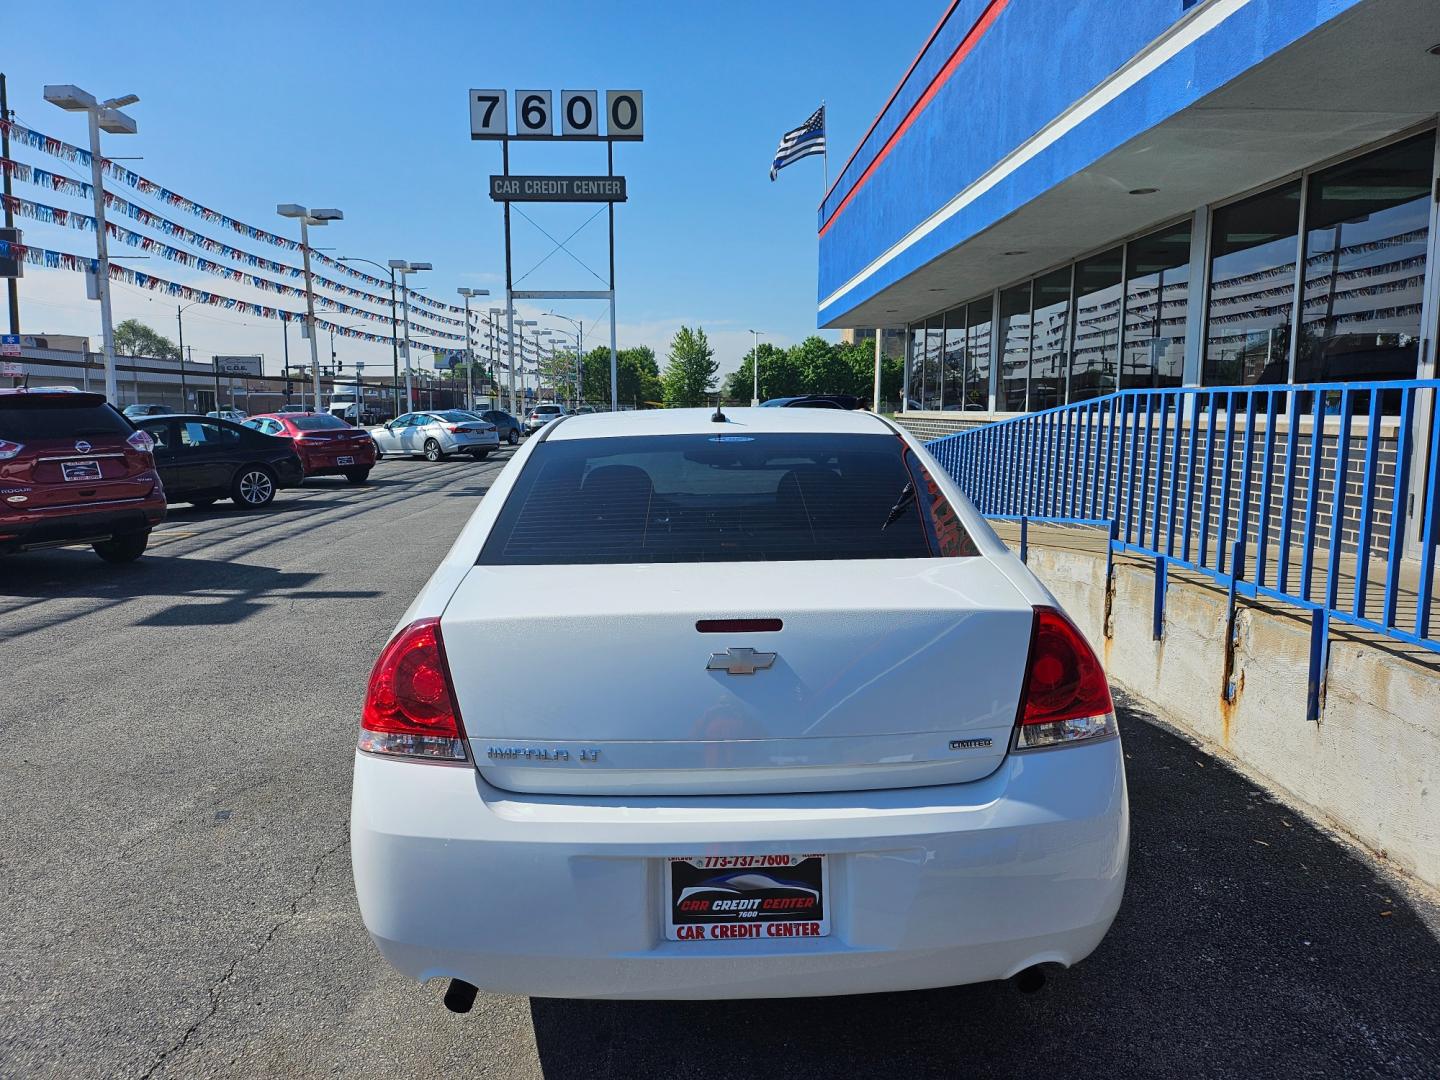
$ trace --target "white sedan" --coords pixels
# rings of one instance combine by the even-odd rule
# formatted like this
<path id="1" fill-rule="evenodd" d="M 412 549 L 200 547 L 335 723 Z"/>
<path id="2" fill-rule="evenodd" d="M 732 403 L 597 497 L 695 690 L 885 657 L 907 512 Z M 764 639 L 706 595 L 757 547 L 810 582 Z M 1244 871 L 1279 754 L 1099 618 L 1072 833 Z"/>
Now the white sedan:
<path id="1" fill-rule="evenodd" d="M 578 998 L 736 998 L 869 993 L 1008 979 L 1035 986 L 1045 965 L 1072 965 L 1095 950 L 1118 911 L 1127 874 L 1128 812 L 1123 758 L 1108 683 L 1093 650 L 1040 582 L 1005 547 L 926 450 L 905 431 L 868 412 L 738 408 L 722 419 L 703 409 L 598 414 L 555 420 L 509 462 L 380 654 L 369 682 L 353 773 L 353 873 L 365 926 L 390 964 L 413 979 L 450 978 L 447 1006 L 464 1011 L 478 991 Z M 541 657 L 553 676 L 542 694 L 514 676 Z"/>
<path id="2" fill-rule="evenodd" d="M 441 410 L 433 412 L 417 412 L 407 413 L 369 431 L 380 455 L 403 456 L 423 455 L 428 461 L 442 461 L 452 454 L 467 454 L 480 461 L 500 445 L 496 426 L 462 410 Z"/>

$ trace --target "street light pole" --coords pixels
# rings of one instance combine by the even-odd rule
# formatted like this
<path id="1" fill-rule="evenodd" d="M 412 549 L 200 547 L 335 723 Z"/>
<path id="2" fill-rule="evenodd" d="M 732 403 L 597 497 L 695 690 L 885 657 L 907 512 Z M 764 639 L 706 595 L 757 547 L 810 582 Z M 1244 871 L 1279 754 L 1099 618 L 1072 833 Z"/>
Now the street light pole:
<path id="1" fill-rule="evenodd" d="M 96 297 L 100 301 L 106 399 L 115 404 L 118 393 L 110 293 L 109 266 L 103 183 L 103 161 L 100 144 L 100 130 L 116 134 L 133 134 L 138 130 L 134 120 L 119 110 L 125 106 L 138 102 L 139 98 L 133 94 L 100 102 L 92 95 L 73 85 L 47 85 L 44 89 L 44 99 L 67 111 L 85 111 L 87 116 L 96 230 L 97 272 L 95 282 Z"/>
<path id="2" fill-rule="evenodd" d="M 752 407 L 757 407 L 759 403 L 758 388 L 758 368 L 759 364 L 758 345 L 758 338 L 763 332 L 752 329 L 752 374 L 753 378 Z"/>
<path id="3" fill-rule="evenodd" d="M 321 397 L 320 370 L 314 308 L 314 293 L 308 233 L 309 225 L 322 226 L 331 221 L 343 220 L 343 213 L 337 209 L 308 209 L 297 204 L 279 204 L 276 210 L 281 216 L 300 219 L 302 256 L 306 295 L 306 319 L 305 326 L 310 345 L 312 377 L 312 390 L 315 410 L 320 411 Z"/>
<path id="4" fill-rule="evenodd" d="M 474 355 L 471 340 L 470 307 L 470 299 L 474 297 L 483 297 L 489 295 L 489 290 L 464 288 L 456 290 L 464 299 L 466 355 L 466 389 L 467 395 L 464 408 L 468 410 L 474 407 L 473 369 L 474 361 Z"/>
<path id="5" fill-rule="evenodd" d="M 519 418 L 519 413 L 523 412 L 524 396 L 524 373 L 525 355 L 524 328 L 537 325 L 536 320 L 521 320 L 513 318 L 514 311 L 512 307 L 507 325 L 510 327 L 510 348 L 511 362 L 509 376 L 509 382 L 511 405 L 510 412 Z M 520 368 L 520 400 L 516 400 L 516 366 Z"/>
<path id="6" fill-rule="evenodd" d="M 408 274 L 414 272 L 427 271 L 433 268 L 429 262 L 420 262 L 412 263 L 405 260 L 392 260 L 388 261 L 392 270 L 398 272 L 400 280 L 401 302 L 404 337 L 403 348 L 405 372 L 405 410 L 409 411 L 414 408 L 413 383 L 408 315 Z"/>
<path id="7" fill-rule="evenodd" d="M 396 288 L 396 261 L 392 260 L 388 267 L 369 259 L 341 256 L 337 261 L 344 262 L 360 261 L 376 267 L 389 274 L 392 339 L 392 392 L 394 416 L 398 417 L 401 413 L 400 404 L 399 354 Z"/>
<path id="8" fill-rule="evenodd" d="M 544 313 L 548 316 L 557 318 L 567 322 L 576 328 L 577 338 L 577 349 L 575 387 L 575 405 L 578 407 L 582 400 L 583 330 L 584 332 L 583 322 L 552 311 Z"/>

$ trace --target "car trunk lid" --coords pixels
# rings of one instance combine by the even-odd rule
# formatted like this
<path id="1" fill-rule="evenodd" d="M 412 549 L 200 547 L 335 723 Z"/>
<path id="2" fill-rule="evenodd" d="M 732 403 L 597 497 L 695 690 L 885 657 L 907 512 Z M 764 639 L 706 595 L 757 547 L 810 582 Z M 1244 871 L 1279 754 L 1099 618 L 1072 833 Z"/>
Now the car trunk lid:
<path id="1" fill-rule="evenodd" d="M 996 565 L 980 556 L 965 558 L 709 564 L 478 566 L 469 571 L 441 619 L 448 661 L 476 764 L 488 783 L 521 792 L 625 795 L 757 793 L 866 789 L 967 782 L 989 775 L 1002 760 L 1016 719 L 1034 612 Z M 754 619 L 779 620 L 778 631 L 726 625 Z"/>

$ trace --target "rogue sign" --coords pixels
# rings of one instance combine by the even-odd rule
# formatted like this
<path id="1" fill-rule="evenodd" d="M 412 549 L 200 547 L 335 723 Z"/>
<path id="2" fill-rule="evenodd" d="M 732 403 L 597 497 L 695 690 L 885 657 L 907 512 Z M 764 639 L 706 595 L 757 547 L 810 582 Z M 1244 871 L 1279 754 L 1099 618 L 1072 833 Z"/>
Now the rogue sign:
<path id="1" fill-rule="evenodd" d="M 625 178 L 618 176 L 516 176 L 492 175 L 490 179 L 490 196 L 494 201 L 623 202 L 627 199 Z"/>

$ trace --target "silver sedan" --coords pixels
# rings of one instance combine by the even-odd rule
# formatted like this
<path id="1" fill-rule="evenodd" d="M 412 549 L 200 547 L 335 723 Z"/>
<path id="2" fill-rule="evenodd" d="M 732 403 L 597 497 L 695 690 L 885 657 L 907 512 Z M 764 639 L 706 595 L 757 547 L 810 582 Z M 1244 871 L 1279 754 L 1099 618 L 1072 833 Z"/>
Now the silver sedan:
<path id="1" fill-rule="evenodd" d="M 433 412 L 408 412 L 370 431 L 380 455 L 412 456 L 422 454 L 428 461 L 440 461 L 452 454 L 465 453 L 480 461 L 499 446 L 499 436 L 494 425 L 459 410 L 444 410 Z"/>

